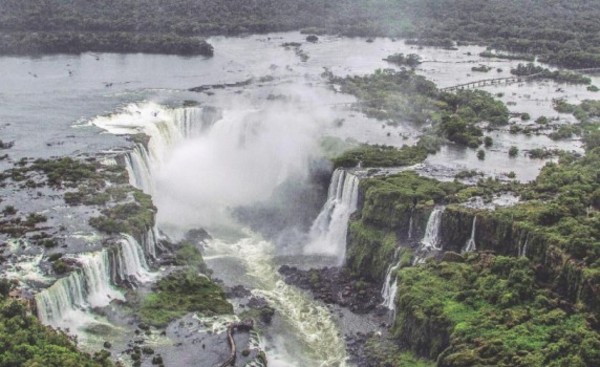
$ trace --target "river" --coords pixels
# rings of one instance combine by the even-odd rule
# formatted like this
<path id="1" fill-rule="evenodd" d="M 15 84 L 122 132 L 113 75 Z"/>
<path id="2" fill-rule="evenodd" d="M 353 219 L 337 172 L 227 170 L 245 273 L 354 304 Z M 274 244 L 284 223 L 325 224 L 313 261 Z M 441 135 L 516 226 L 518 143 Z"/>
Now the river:
<path id="1" fill-rule="evenodd" d="M 249 222 L 239 220 L 235 209 L 262 205 L 286 213 L 304 205 L 302 193 L 311 188 L 311 173 L 322 163 L 321 138 L 328 136 L 360 142 L 400 146 L 417 142 L 420 130 L 408 123 L 391 126 L 372 119 L 349 107 L 355 98 L 335 91 L 321 75 L 327 69 L 337 75 L 370 73 L 380 68 L 395 68 L 381 59 L 396 52 L 420 54 L 425 61 L 416 71 L 443 87 L 486 78 L 471 71 L 471 67 L 482 63 L 504 70 L 497 75 L 504 76 L 519 62 L 506 60 L 494 62 L 477 56 L 484 48 L 470 45 L 456 51 L 411 47 L 398 40 L 376 38 L 372 43 L 360 38 L 321 37 L 318 43 L 304 42 L 304 35 L 293 32 L 243 37 L 215 37 L 209 40 L 216 48 L 213 58 L 136 54 L 92 54 L 31 57 L 0 57 L 0 131 L 3 141 L 16 141 L 10 158 L 95 154 L 118 149 L 132 151 L 128 165 L 131 183 L 152 195 L 158 210 L 158 228 L 172 239 L 180 238 L 188 229 L 205 228 L 214 236 L 205 247 L 205 257 L 215 276 L 231 286 L 241 284 L 267 300 L 277 313 L 272 326 L 263 332 L 262 342 L 272 366 L 344 366 L 346 357 L 342 332 L 333 311 L 293 286 L 285 285 L 276 270 L 283 263 L 314 265 L 315 254 L 322 254 L 319 264 L 339 264 L 338 250 L 320 249 L 310 242 L 308 217 L 314 220 L 326 198 L 324 192 L 296 222 L 269 232 L 281 235 L 267 238 L 249 229 Z M 521 136 L 498 131 L 493 133 L 495 144 L 484 162 L 477 159 L 474 150 L 448 146 L 426 160 L 426 165 L 454 170 L 478 169 L 492 176 L 513 171 L 523 181 L 534 179 L 545 162 L 522 157 L 509 160 L 506 153 L 512 144 L 527 149 L 546 147 L 582 151 L 576 139 L 556 142 L 544 136 Z M 551 82 L 540 81 L 517 86 L 484 88 L 494 93 L 502 92 L 512 111 L 530 113 L 533 119 L 543 115 L 572 121 L 552 110 L 552 98 L 565 98 L 572 102 L 595 97 L 582 86 L 559 86 Z M 152 136 L 146 153 L 125 140 L 121 135 L 142 132 Z M 61 208 L 49 200 L 35 205 L 59 216 Z M 291 48 L 282 47 L 283 42 L 301 42 L 305 61 Z M 212 85 L 206 92 L 190 92 L 188 88 Z M 18 193 L 0 192 L 16 203 Z M 30 253 L 22 264 L 35 267 Z M 85 253 L 91 249 L 82 246 L 68 250 Z M 184 101 L 193 101 L 194 107 L 183 107 Z M 12 163 L 0 160 L 0 169 Z M 594 84 L 600 85 L 600 80 L 594 76 Z"/>

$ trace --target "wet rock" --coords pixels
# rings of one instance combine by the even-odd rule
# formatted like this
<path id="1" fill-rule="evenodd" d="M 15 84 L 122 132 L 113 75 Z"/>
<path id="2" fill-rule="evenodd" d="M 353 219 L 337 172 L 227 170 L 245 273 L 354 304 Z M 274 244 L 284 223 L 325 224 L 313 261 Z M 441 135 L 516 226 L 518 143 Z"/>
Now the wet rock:
<path id="1" fill-rule="evenodd" d="M 278 270 L 284 277 L 285 282 L 296 286 L 303 289 L 310 290 L 315 298 L 320 300 L 327 304 L 335 304 L 348 308 L 355 313 L 364 314 L 375 310 L 382 300 L 379 291 L 380 287 L 374 284 L 354 279 L 346 272 L 339 268 L 333 267 L 320 269 L 302 270 L 292 267 L 284 265 Z"/>
<path id="2" fill-rule="evenodd" d="M 236 285 L 225 290 L 226 296 L 229 298 L 242 298 L 251 296 L 251 292 L 243 286 L 241 285 Z"/>
<path id="3" fill-rule="evenodd" d="M 306 37 L 306 41 L 314 43 L 318 42 L 319 38 L 315 35 L 310 35 Z"/>
<path id="4" fill-rule="evenodd" d="M 213 239 L 211 235 L 205 230 L 201 228 L 197 229 L 193 229 L 188 231 L 185 236 L 185 239 L 189 241 L 198 242 L 204 242 L 207 240 Z"/>
<path id="5" fill-rule="evenodd" d="M 152 362 L 153 365 L 161 365 L 163 364 L 163 360 L 161 356 L 159 355 L 157 355 L 153 357 Z"/>
<path id="6" fill-rule="evenodd" d="M 251 297 L 246 305 L 250 310 L 246 312 L 245 317 L 250 317 L 254 319 L 258 322 L 266 325 L 270 324 L 275 311 L 268 303 L 264 298 L 258 297 Z"/>
<path id="7" fill-rule="evenodd" d="M 449 252 L 445 252 L 442 258 L 442 261 L 452 262 L 456 262 L 461 263 L 465 260 L 463 256 L 457 253 L 452 251 L 447 251 Z"/>

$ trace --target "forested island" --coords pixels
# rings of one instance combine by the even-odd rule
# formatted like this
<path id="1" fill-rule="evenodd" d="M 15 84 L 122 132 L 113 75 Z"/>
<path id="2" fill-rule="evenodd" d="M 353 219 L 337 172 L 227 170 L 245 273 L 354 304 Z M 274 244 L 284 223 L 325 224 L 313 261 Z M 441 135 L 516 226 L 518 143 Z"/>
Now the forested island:
<path id="1" fill-rule="evenodd" d="M 486 45 L 499 50 L 539 57 L 541 61 L 568 68 L 600 68 L 599 30 L 600 4 L 595 0 L 556 1 L 549 5 L 546 1 L 518 0 L 501 1 L 455 0 L 401 0 L 393 2 L 378 0 L 367 3 L 357 0 L 330 1 L 314 0 L 259 0 L 250 2 L 228 1 L 196 1 L 126 0 L 122 1 L 102 0 L 94 1 L 76 0 L 66 3 L 59 0 L 5 0 L 0 5 L 0 53 L 67 52 L 103 51 L 120 52 L 143 52 L 211 55 L 208 47 L 198 41 L 198 37 L 298 30 L 314 33 L 324 33 L 368 37 L 382 36 L 410 38 L 416 44 L 452 47 L 457 42 L 472 42 Z"/>

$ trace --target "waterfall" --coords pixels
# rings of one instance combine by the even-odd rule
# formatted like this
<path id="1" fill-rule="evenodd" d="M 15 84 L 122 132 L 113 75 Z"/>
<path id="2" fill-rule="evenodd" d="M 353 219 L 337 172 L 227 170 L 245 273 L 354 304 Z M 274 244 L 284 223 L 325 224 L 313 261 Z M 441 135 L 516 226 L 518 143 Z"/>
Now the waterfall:
<path id="1" fill-rule="evenodd" d="M 68 276 L 57 281 L 53 285 L 35 296 L 36 303 L 39 317 L 42 323 L 56 325 L 62 320 L 66 318 L 67 314 L 75 312 L 79 309 L 88 306 L 84 294 L 83 278 L 80 272 L 75 271 Z"/>
<path id="2" fill-rule="evenodd" d="M 529 240 L 529 232 L 527 235 L 524 243 L 520 249 L 518 256 L 521 257 L 526 257 L 527 255 L 527 251 Z"/>
<path id="3" fill-rule="evenodd" d="M 157 259 L 156 253 L 156 249 L 158 242 L 159 236 L 158 227 L 154 226 L 149 229 L 145 235 L 142 240 L 142 247 L 146 255 L 153 259 Z"/>
<path id="4" fill-rule="evenodd" d="M 439 246 L 441 243 L 440 233 L 442 218 L 445 207 L 443 206 L 436 206 L 431 213 L 428 219 L 427 223 L 424 237 L 421 242 L 424 247 L 429 249 L 442 250 Z"/>
<path id="5" fill-rule="evenodd" d="M 397 291 L 397 281 L 396 272 L 400 266 L 400 261 L 398 257 L 401 247 L 397 247 L 394 254 L 393 260 L 394 262 L 388 266 L 385 279 L 381 291 L 381 296 L 383 300 L 381 305 L 385 307 L 395 313 L 395 299 Z"/>
<path id="6" fill-rule="evenodd" d="M 128 173 L 130 184 L 135 187 L 140 189 L 146 193 L 150 193 L 154 192 L 154 185 L 151 170 L 151 164 L 148 152 L 146 146 L 140 143 L 138 143 L 132 151 L 126 154 L 126 169 Z"/>
<path id="7" fill-rule="evenodd" d="M 80 269 L 74 270 L 67 276 L 58 280 L 50 287 L 38 293 L 35 297 L 39 318 L 43 323 L 58 327 L 76 327 L 87 322 L 93 317 L 85 312 L 88 308 L 106 307 L 115 299 L 124 300 L 123 294 L 114 287 L 121 281 L 144 282 L 152 278 L 149 272 L 142 248 L 134 238 L 128 235 L 123 235 L 115 254 L 111 259 L 108 248 L 95 252 L 80 254 L 73 257 L 73 261 L 80 265 Z"/>
<path id="8" fill-rule="evenodd" d="M 114 299 L 124 299 L 123 295 L 111 285 L 109 254 L 105 250 L 98 252 L 78 255 L 75 259 L 82 267 L 72 272 L 66 277 L 59 279 L 50 287 L 36 294 L 35 299 L 39 317 L 43 324 L 66 328 L 79 325 L 91 317 L 83 312 L 90 307 L 105 307 Z"/>
<path id="9" fill-rule="evenodd" d="M 127 154 L 125 161 L 131 184 L 149 194 L 154 192 L 152 173 L 157 171 L 172 150 L 174 146 L 185 139 L 201 135 L 209 129 L 218 120 L 222 117 L 221 112 L 214 107 L 191 107 L 170 109 L 154 103 L 145 103 L 141 104 L 130 104 L 121 111 L 107 116 L 99 116 L 89 122 L 91 125 L 99 127 L 115 135 L 129 135 L 144 134 L 149 137 L 147 143 L 137 142 L 133 150 Z"/>
<path id="10" fill-rule="evenodd" d="M 120 241 L 120 245 L 117 252 L 116 263 L 115 265 L 116 273 L 121 281 L 140 282 L 148 281 L 152 278 L 149 272 L 147 263 L 144 254 L 142 246 L 131 236 L 127 234 L 123 234 L 123 237 Z"/>
<path id="11" fill-rule="evenodd" d="M 428 255 L 433 251 L 442 251 L 440 234 L 442 218 L 445 207 L 443 206 L 436 206 L 430 214 L 426 227 L 425 234 L 416 252 L 416 255 L 413 261 L 413 265 L 424 262 Z"/>
<path id="12" fill-rule="evenodd" d="M 408 239 L 412 239 L 413 233 L 413 217 L 412 212 L 411 210 L 411 215 L 409 219 L 409 224 L 408 233 L 407 235 Z"/>
<path id="13" fill-rule="evenodd" d="M 353 174 L 347 171 L 340 169 L 336 169 L 333 174 L 328 191 L 328 196 L 327 200 L 318 216 L 312 224 L 309 235 L 309 242 L 304 249 L 304 254 L 319 254 L 333 256 L 337 259 L 337 264 L 341 266 L 345 257 L 348 223 L 350 215 L 357 209 L 359 178 Z"/>
<path id="14" fill-rule="evenodd" d="M 476 221 L 477 217 L 475 216 L 473 219 L 471 235 L 470 239 L 467 242 L 462 252 L 465 253 L 473 252 L 476 250 L 475 235 L 476 225 Z"/>
<path id="15" fill-rule="evenodd" d="M 79 262 L 82 266 L 83 276 L 83 280 L 87 286 L 87 295 L 86 299 L 88 304 L 92 307 L 103 307 L 109 304 L 112 299 L 121 299 L 122 295 L 111 286 L 111 272 L 108 252 L 105 250 L 99 252 L 84 254 L 78 257 Z"/>

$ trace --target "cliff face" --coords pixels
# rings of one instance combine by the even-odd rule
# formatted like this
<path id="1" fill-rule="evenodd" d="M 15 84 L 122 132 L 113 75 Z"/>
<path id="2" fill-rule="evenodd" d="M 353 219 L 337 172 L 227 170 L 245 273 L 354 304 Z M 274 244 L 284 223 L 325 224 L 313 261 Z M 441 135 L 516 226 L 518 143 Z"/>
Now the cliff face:
<path id="1" fill-rule="evenodd" d="M 495 356 L 489 361 L 501 365 L 533 365 L 525 359 L 510 359 L 509 354 L 518 352 L 504 340 L 494 342 L 502 345 L 484 342 L 486 350 L 456 345 L 457 341 L 469 346 L 477 332 L 470 330 L 478 323 L 467 315 L 478 315 L 489 322 L 476 328 L 505 327 L 505 323 L 512 325 L 530 324 L 530 328 L 542 330 L 541 324 L 559 327 L 559 321 L 544 321 L 543 313 L 564 312 L 566 317 L 577 318 L 584 314 L 600 316 L 600 291 L 597 286 L 599 277 L 588 267 L 568 254 L 564 240 L 553 235 L 544 227 L 514 218 L 510 209 L 478 210 L 450 203 L 443 212 L 440 227 L 441 246 L 445 254 L 439 256 L 442 260 L 428 261 L 424 265 L 400 268 L 396 271 L 398 294 L 395 301 L 396 315 L 392 330 L 398 342 L 420 356 L 438 360 L 438 365 L 448 366 L 469 365 L 486 362 L 486 353 Z M 435 182 L 423 179 L 419 189 L 415 189 L 415 177 L 406 173 L 393 182 L 375 183 L 368 179 L 361 183 L 358 209 L 349 222 L 346 266 L 356 277 L 382 283 L 390 266 L 398 261 L 396 257 L 398 247 L 416 248 L 424 235 L 428 219 L 439 197 L 417 191 L 428 185 L 436 186 Z M 474 238 L 477 253 L 459 255 L 472 234 L 475 216 Z M 516 320 L 495 319 L 497 313 L 508 315 Z M 531 319 L 513 316 L 525 309 Z M 591 324 L 583 320 L 579 327 L 589 329 Z M 481 276 L 488 280 L 489 284 L 481 284 Z M 583 310 L 576 309 L 575 304 L 583 305 Z M 592 339 L 598 336 L 590 333 Z M 560 326 L 567 329 L 572 326 Z"/>
<path id="2" fill-rule="evenodd" d="M 395 252 L 398 247 L 411 247 L 418 243 L 423 236 L 429 216 L 436 202 L 451 192 L 453 188 L 444 183 L 421 177 L 413 172 L 404 172 L 392 177 L 362 180 L 359 187 L 358 208 L 350 220 L 348 235 L 346 261 L 346 267 L 358 277 L 373 281 L 382 282 L 386 274 L 386 270 L 395 260 Z"/>

